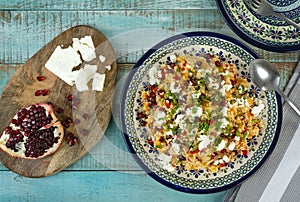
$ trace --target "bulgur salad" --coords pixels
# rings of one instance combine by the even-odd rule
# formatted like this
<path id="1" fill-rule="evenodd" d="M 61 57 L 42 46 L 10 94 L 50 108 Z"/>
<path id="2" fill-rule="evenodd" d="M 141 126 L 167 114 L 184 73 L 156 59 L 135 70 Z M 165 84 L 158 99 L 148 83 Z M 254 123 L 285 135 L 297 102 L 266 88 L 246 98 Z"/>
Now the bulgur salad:
<path id="1" fill-rule="evenodd" d="M 158 157 L 166 170 L 172 171 L 179 167 L 189 171 L 196 170 L 206 170 L 214 173 L 223 168 L 228 164 L 234 162 L 237 155 L 247 155 L 249 151 L 246 139 L 251 139 L 256 136 L 264 125 L 260 115 L 261 111 L 265 109 L 265 105 L 254 95 L 248 93 L 248 84 L 246 80 L 242 78 L 237 78 L 237 67 L 232 63 L 228 63 L 221 61 L 219 57 L 208 54 L 203 56 L 173 55 L 169 57 L 169 61 L 165 63 L 151 67 L 148 74 L 149 80 L 148 84 L 138 95 L 142 104 L 137 109 L 136 116 L 140 126 L 147 130 L 147 142 L 153 149 L 159 153 Z"/>

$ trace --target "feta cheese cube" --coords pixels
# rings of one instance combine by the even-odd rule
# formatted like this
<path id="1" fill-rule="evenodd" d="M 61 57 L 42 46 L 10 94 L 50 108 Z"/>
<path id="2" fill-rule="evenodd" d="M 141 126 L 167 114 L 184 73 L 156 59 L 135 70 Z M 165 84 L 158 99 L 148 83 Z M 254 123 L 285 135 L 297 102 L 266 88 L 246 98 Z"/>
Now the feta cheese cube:
<path id="1" fill-rule="evenodd" d="M 105 80 L 105 74 L 103 74 L 95 73 L 93 77 L 92 88 L 92 90 L 101 91 L 103 91 Z"/>
<path id="2" fill-rule="evenodd" d="M 66 48 L 61 48 L 61 46 L 57 46 L 56 48 L 48 60 L 45 65 L 46 68 L 57 76 L 64 81 L 69 85 L 74 85 L 76 79 L 79 72 L 73 71 L 74 66 L 75 67 L 76 67 L 82 63 L 80 56 L 77 52 L 76 50 L 75 50 L 70 46 Z"/>
<path id="3" fill-rule="evenodd" d="M 96 58 L 96 56 L 94 44 L 91 36 L 85 36 L 85 37 L 78 39 L 80 38 L 73 38 L 73 42 L 72 47 L 73 45 L 74 50 L 79 51 L 81 55 L 83 60 L 88 62 L 95 58 Z"/>

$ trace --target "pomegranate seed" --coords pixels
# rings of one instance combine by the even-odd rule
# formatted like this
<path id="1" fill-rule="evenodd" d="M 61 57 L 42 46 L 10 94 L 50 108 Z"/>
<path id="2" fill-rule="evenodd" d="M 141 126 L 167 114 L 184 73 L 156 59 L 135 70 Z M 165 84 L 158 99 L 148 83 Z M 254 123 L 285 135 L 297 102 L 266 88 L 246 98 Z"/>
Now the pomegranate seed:
<path id="1" fill-rule="evenodd" d="M 165 92 L 164 90 L 160 90 L 158 91 L 160 98 L 164 98 Z"/>
<path id="2" fill-rule="evenodd" d="M 68 135 L 65 137 L 69 140 L 73 138 L 74 136 L 74 134 L 70 132 L 66 134 Z"/>
<path id="3" fill-rule="evenodd" d="M 7 126 L 5 130 L 6 134 L 7 134 L 11 132 L 12 128 L 9 126 L 8 127 Z"/>
<path id="4" fill-rule="evenodd" d="M 171 101 L 168 99 L 169 100 L 165 100 L 165 106 L 168 108 L 170 108 L 171 104 Z"/>
<path id="5" fill-rule="evenodd" d="M 84 129 L 82 131 L 82 135 L 85 136 L 87 136 L 89 132 L 88 130 Z"/>
<path id="6" fill-rule="evenodd" d="M 221 66 L 221 62 L 217 60 L 216 62 L 215 60 L 215 64 L 218 68 L 219 67 Z"/>
<path id="7" fill-rule="evenodd" d="M 67 117 L 66 122 L 70 123 L 69 124 L 73 123 L 73 120 L 69 117 Z"/>
<path id="8" fill-rule="evenodd" d="M 73 104 L 77 106 L 78 105 L 80 104 L 80 100 L 78 99 L 74 99 Z"/>
<path id="9" fill-rule="evenodd" d="M 67 101 L 72 101 L 74 97 L 75 96 L 71 94 L 69 95 L 68 95 L 67 99 L 69 100 Z"/>
<path id="10" fill-rule="evenodd" d="M 48 102 L 46 103 L 52 107 L 54 106 L 54 104 L 50 102 Z"/>
<path id="11" fill-rule="evenodd" d="M 48 90 L 46 89 L 44 89 L 42 93 L 43 97 L 44 96 L 48 95 Z"/>
<path id="12" fill-rule="evenodd" d="M 83 114 L 83 118 L 86 120 L 90 120 L 88 119 L 90 118 L 88 114 L 84 113 L 86 114 Z"/>
<path id="13" fill-rule="evenodd" d="M 77 105 L 73 105 L 72 108 L 73 110 L 77 110 L 78 109 Z"/>
<path id="14" fill-rule="evenodd" d="M 140 125 L 142 126 L 146 126 L 147 124 L 147 122 L 143 120 L 140 120 Z"/>
<path id="15" fill-rule="evenodd" d="M 40 81 L 46 80 L 44 79 L 47 77 L 44 76 L 37 76 L 37 80 Z"/>
<path id="16" fill-rule="evenodd" d="M 69 139 L 68 144 L 69 146 L 73 146 L 78 143 L 78 138 L 74 136 L 73 138 Z"/>
<path id="17" fill-rule="evenodd" d="M 144 112 L 140 112 L 136 115 L 139 116 L 137 117 L 141 119 L 146 117 L 146 114 L 142 113 Z"/>
<path id="18" fill-rule="evenodd" d="M 30 133 L 31 132 L 25 131 L 24 134 L 26 137 L 29 137 Z"/>
<path id="19" fill-rule="evenodd" d="M 74 124 L 77 125 L 81 122 L 79 119 L 75 119 Z"/>
<path id="20" fill-rule="evenodd" d="M 248 155 L 248 151 L 246 150 L 242 150 L 242 154 L 243 156 Z"/>
<path id="21" fill-rule="evenodd" d="M 59 113 L 63 113 L 64 110 L 62 108 L 58 107 L 57 109 L 56 107 L 56 112 Z"/>
<path id="22" fill-rule="evenodd" d="M 35 96 L 39 96 L 43 94 L 43 90 L 38 90 L 35 92 Z"/>
<path id="23" fill-rule="evenodd" d="M 65 128 L 69 128 L 70 126 L 69 122 L 65 121 L 63 121 L 62 124 Z"/>
<path id="24" fill-rule="evenodd" d="M 12 121 L 11 121 L 14 125 L 18 125 L 18 121 L 16 119 L 12 119 Z"/>

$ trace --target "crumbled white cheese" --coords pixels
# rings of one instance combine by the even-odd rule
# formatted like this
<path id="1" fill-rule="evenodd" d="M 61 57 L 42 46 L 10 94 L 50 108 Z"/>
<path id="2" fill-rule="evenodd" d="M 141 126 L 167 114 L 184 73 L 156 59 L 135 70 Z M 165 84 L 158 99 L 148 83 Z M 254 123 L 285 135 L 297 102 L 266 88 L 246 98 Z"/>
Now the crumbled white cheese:
<path id="1" fill-rule="evenodd" d="M 161 111 L 157 111 L 155 118 L 157 124 L 160 126 L 164 123 L 164 120 L 163 120 L 166 115 L 165 112 Z"/>
<path id="2" fill-rule="evenodd" d="M 226 84 L 223 86 L 226 92 L 232 89 L 233 85 L 232 87 L 232 84 Z"/>
<path id="3" fill-rule="evenodd" d="M 102 55 L 99 55 L 99 61 L 102 63 L 104 63 L 106 59 L 106 57 Z"/>
<path id="4" fill-rule="evenodd" d="M 194 117 L 200 117 L 203 113 L 203 111 L 202 107 L 195 107 L 197 106 L 188 108 L 187 107 L 186 114 L 191 116 Z"/>
<path id="5" fill-rule="evenodd" d="M 222 160 L 221 158 L 219 161 L 220 164 L 223 164 L 224 162 L 223 158 Z"/>
<path id="6" fill-rule="evenodd" d="M 230 84 L 224 84 L 221 89 L 220 91 L 221 91 L 222 96 L 225 96 L 225 93 L 229 91 L 231 89 L 232 89 L 233 86 Z"/>
<path id="7" fill-rule="evenodd" d="M 170 60 L 172 63 L 176 63 L 177 58 L 176 55 L 172 55 L 170 56 Z"/>
<path id="8" fill-rule="evenodd" d="M 245 107 L 245 106 L 249 107 L 250 105 L 247 99 L 242 98 L 238 98 L 237 97 L 236 102 L 239 108 L 240 107 Z"/>
<path id="9" fill-rule="evenodd" d="M 265 107 L 266 106 L 262 103 L 257 106 L 254 106 L 251 111 L 251 112 L 255 117 L 258 116 Z"/>
<path id="10" fill-rule="evenodd" d="M 195 92 L 197 93 L 193 93 L 192 96 L 193 99 L 198 99 L 200 97 L 201 93 L 202 92 Z"/>
<path id="11" fill-rule="evenodd" d="M 176 120 L 175 118 L 174 123 L 182 128 L 183 128 L 183 127 L 185 123 L 184 118 L 185 120 L 185 115 L 181 114 L 179 114 L 176 116 Z"/>
<path id="12" fill-rule="evenodd" d="M 171 162 L 172 156 L 167 155 L 162 153 L 162 154 L 159 155 L 158 158 L 160 161 L 160 163 L 164 169 L 166 169 L 170 172 L 176 169 L 173 167 L 172 168 Z"/>
<path id="13" fill-rule="evenodd" d="M 156 84 L 154 83 L 159 83 L 159 79 L 156 77 L 158 77 L 157 72 L 158 72 L 158 68 L 155 66 L 154 66 L 150 68 L 149 71 L 149 83 L 152 85 Z"/>
<path id="14" fill-rule="evenodd" d="M 166 130 L 166 135 L 170 135 L 173 136 L 173 131 L 172 130 L 168 130 L 167 132 Z"/>
<path id="15" fill-rule="evenodd" d="M 230 109 L 226 107 L 223 107 L 221 111 L 221 112 L 225 118 L 226 116 L 227 118 L 227 111 Z"/>
<path id="16" fill-rule="evenodd" d="M 225 129 L 223 128 L 227 128 L 226 127 L 229 123 L 226 118 L 222 118 L 221 120 L 221 124 L 220 128 Z"/>
<path id="17" fill-rule="evenodd" d="M 220 151 L 225 148 L 226 144 L 226 141 L 224 140 L 222 140 L 219 144 L 217 148 L 217 151 Z"/>
<path id="18" fill-rule="evenodd" d="M 228 147 L 229 150 L 232 151 L 233 151 L 235 147 L 235 143 L 233 142 L 231 142 Z M 236 137 L 237 137 L 237 136 L 236 135 Z"/>
<path id="19" fill-rule="evenodd" d="M 106 65 L 105 67 L 109 72 L 111 70 L 111 66 L 110 65 Z"/>
<path id="20" fill-rule="evenodd" d="M 105 74 L 103 74 L 95 73 L 93 77 L 92 88 L 92 90 L 101 91 L 103 91 L 105 80 Z"/>
<path id="21" fill-rule="evenodd" d="M 230 160 L 227 155 L 224 155 L 223 158 L 222 158 L 225 163 L 229 163 Z"/>
<path id="22" fill-rule="evenodd" d="M 208 146 L 211 142 L 211 138 L 210 140 L 209 136 L 205 135 L 200 135 L 199 139 L 201 140 L 201 141 L 198 146 L 198 148 L 200 151 L 208 147 Z"/>
<path id="23" fill-rule="evenodd" d="M 240 141 L 240 137 L 239 136 L 235 136 L 234 138 L 238 143 Z"/>
<path id="24" fill-rule="evenodd" d="M 218 82 L 215 82 L 214 79 L 210 78 L 208 78 L 209 82 L 208 87 L 214 89 L 219 89 L 219 85 Z"/>
<path id="25" fill-rule="evenodd" d="M 95 58 L 96 58 L 96 56 L 94 44 L 91 36 L 85 36 L 85 37 L 78 39 L 80 38 L 73 38 L 73 42 L 72 47 L 73 45 L 74 50 L 79 51 L 82 57 L 82 59 L 88 62 Z"/>
<path id="26" fill-rule="evenodd" d="M 173 143 L 172 144 L 172 148 L 173 150 L 176 154 L 180 154 L 180 148 L 179 144 Z"/>
<path id="27" fill-rule="evenodd" d="M 45 65 L 46 68 L 57 76 L 64 81 L 69 85 L 74 85 L 74 83 L 77 77 L 78 73 L 77 71 L 72 71 L 74 67 L 76 67 L 82 63 L 80 56 L 77 52 L 78 51 L 74 50 L 70 45 L 68 48 L 61 48 L 61 46 L 57 46 L 56 48 L 48 60 Z"/>

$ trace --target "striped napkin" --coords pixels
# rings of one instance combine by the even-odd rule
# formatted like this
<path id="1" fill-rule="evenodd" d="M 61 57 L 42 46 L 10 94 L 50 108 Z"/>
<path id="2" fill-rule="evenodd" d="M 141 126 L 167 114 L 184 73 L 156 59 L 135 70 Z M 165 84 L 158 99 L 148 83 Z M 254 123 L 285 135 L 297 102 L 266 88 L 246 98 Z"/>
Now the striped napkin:
<path id="1" fill-rule="evenodd" d="M 300 162 L 300 129 L 299 125 L 300 121 L 300 117 L 293 110 L 288 104 L 284 103 L 283 108 L 283 119 L 281 133 L 274 151 L 259 170 L 244 182 L 228 191 L 223 202 L 255 202 L 259 201 L 263 202 L 292 201 L 300 201 L 300 170 L 299 166 Z M 300 101 L 299 97 L 300 93 L 300 62 L 294 72 L 285 90 L 285 92 L 296 105 L 300 108 Z"/>

